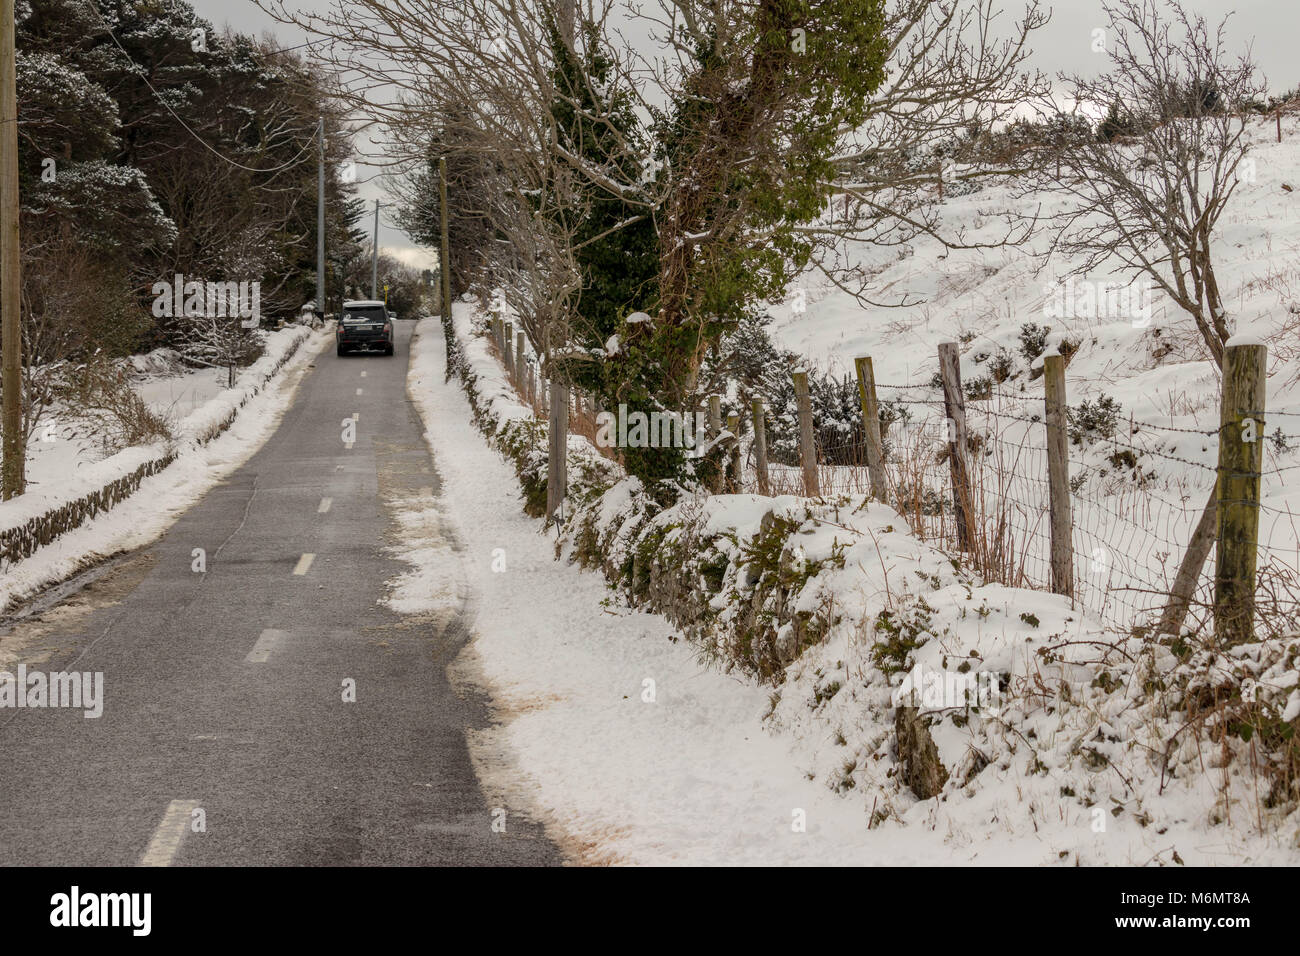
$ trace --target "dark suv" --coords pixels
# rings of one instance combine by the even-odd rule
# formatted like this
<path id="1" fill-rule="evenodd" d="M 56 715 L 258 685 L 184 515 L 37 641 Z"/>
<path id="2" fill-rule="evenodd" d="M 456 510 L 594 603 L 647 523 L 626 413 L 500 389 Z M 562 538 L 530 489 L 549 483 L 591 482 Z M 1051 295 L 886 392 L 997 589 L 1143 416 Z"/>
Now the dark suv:
<path id="1" fill-rule="evenodd" d="M 336 338 L 336 349 L 339 356 L 358 349 L 379 350 L 390 356 L 394 354 L 393 324 L 382 301 L 372 300 L 344 301 L 342 315 L 337 325 Z"/>

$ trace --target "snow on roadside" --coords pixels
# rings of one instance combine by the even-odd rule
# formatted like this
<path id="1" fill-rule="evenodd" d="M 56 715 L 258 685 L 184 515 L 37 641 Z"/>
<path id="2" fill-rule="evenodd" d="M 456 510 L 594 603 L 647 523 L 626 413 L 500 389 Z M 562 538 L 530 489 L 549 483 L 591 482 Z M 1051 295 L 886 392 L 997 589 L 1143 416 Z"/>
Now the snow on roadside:
<path id="1" fill-rule="evenodd" d="M 146 544 L 161 534 L 175 518 L 250 457 L 275 430 L 308 366 L 331 339 L 329 333 L 291 328 L 269 335 L 264 356 L 246 370 L 234 388 L 223 390 L 178 423 L 178 459 L 155 476 L 145 479 L 137 492 L 106 513 L 66 534 L 5 571 L 0 584 L 0 609 L 7 608 L 50 584 L 63 580 L 99 557 Z M 34 488 L 22 496 L 0 504 L 0 527 L 13 527 L 56 506 L 89 493 L 166 452 L 162 443 L 149 446 L 134 446 L 104 460 L 84 466 L 63 481 Z M 264 378 L 299 338 L 302 345 L 270 383 L 262 384 Z M 203 445 L 196 442 L 238 409 L 230 429 Z"/>
<path id="2" fill-rule="evenodd" d="M 1088 708 L 1037 707 L 1014 720 L 1045 745 L 989 751 L 996 764 L 939 800 L 902 800 L 878 813 L 869 795 L 896 791 L 886 737 L 893 733 L 892 707 L 880 701 L 879 681 L 847 680 L 873 668 L 846 628 L 803 653 L 776 694 L 708 668 L 663 619 L 612 602 L 601 578 L 557 563 L 554 546 L 520 510 L 518 478 L 470 423 L 470 405 L 456 384 L 443 384 L 443 342 L 435 324 L 425 321 L 414 344 L 408 389 L 420 408 L 444 483 L 443 502 L 464 540 L 466 574 L 478 608 L 474 639 L 458 664 L 490 689 L 505 721 L 476 742 L 485 786 L 544 821 L 559 844 L 583 861 L 651 863 L 1027 863 L 1040 865 L 1294 862 L 1287 829 L 1263 838 L 1250 826 L 1206 827 L 1224 797 L 1212 772 L 1166 787 L 1136 753 L 1099 743 L 1134 779 L 1121 789 L 1121 778 L 1081 767 L 1069 741 L 1087 736 Z M 935 654 L 962 653 L 957 636 L 1018 660 L 1023 643 L 1043 629 L 1062 633 L 1072 616 L 1055 596 L 986 586 L 969 621 L 964 603 L 932 595 L 953 636 L 922 648 L 931 671 Z M 474 371 L 476 392 L 498 418 L 522 417 L 527 411 L 512 405 L 500 368 L 469 339 L 461 343 Z M 952 770 L 974 744 L 953 725 L 935 726 L 940 754 Z M 870 582 L 862 561 L 849 561 L 833 589 L 845 599 Z M 1133 724 L 1122 698 L 1088 690 L 1085 672 L 1082 693 L 1101 698 L 1115 727 Z M 850 777 L 845 757 L 855 757 L 857 789 L 828 785 Z M 740 495 L 710 501 L 722 510 L 749 507 Z M 1240 782 L 1233 784 L 1228 817 L 1241 817 Z M 791 829 L 800 811 L 807 816 L 807 833 Z M 824 695 L 829 684 L 858 690 Z M 642 696 L 653 680 L 653 703 Z"/>
<path id="3" fill-rule="evenodd" d="M 175 425 L 223 392 L 227 373 L 225 369 L 193 369 L 184 364 L 173 348 L 159 348 L 145 354 L 131 356 L 119 361 L 131 377 L 133 389 L 155 414 Z M 76 410 L 56 403 L 44 413 L 40 424 L 28 442 L 26 475 L 29 492 L 44 492 L 58 487 L 71 474 L 104 459 L 106 455 L 93 435 L 88 433 Z M 278 353 L 282 344 L 291 341 L 295 332 L 272 333 L 266 344 Z M 246 369 L 240 376 L 248 381 Z"/>
<path id="4" fill-rule="evenodd" d="M 544 822 L 554 839 L 584 862 L 659 864 L 880 864 L 962 862 L 972 855 L 946 847 L 936 835 L 919 829 L 868 831 L 860 809 L 805 778 L 786 740 L 766 734 L 760 721 L 769 704 L 767 691 L 708 668 L 661 617 L 611 605 L 602 579 L 555 561 L 553 544 L 520 509 L 518 483 L 511 466 L 490 449 L 471 423 L 469 405 L 457 383 L 443 383 L 444 345 L 436 320 L 423 320 L 412 344 L 410 391 L 420 408 L 443 486 L 444 501 L 464 547 L 465 571 L 478 608 L 472 638 L 459 664 L 484 678 L 504 721 L 476 743 L 480 750 L 505 754 L 506 761 L 478 761 L 488 770 L 487 789 L 502 792 Z M 796 832 L 797 810 L 806 815 L 806 832 Z M 493 572 L 493 559 L 505 561 L 505 571 Z"/>

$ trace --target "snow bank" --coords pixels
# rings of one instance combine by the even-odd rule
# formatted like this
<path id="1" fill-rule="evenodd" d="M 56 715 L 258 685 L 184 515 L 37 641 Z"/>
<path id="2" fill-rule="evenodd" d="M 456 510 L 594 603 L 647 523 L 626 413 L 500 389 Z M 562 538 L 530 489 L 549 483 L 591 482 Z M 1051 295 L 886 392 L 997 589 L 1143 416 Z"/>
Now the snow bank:
<path id="1" fill-rule="evenodd" d="M 864 827 L 941 832 L 956 858 L 1078 864 L 1297 862 L 1300 842 L 1295 792 L 1269 792 L 1269 780 L 1294 780 L 1293 715 L 1300 637 L 1252 644 L 1253 656 L 1195 655 L 1180 640 L 1163 643 L 1111 631 L 1060 595 L 979 583 L 956 559 L 908 535 L 906 521 L 891 509 L 850 494 L 818 501 L 738 495 L 688 498 L 665 510 L 580 438 L 570 437 L 570 515 L 556 553 L 600 571 L 627 604 L 663 614 L 706 661 L 771 691 L 766 726 L 794 745 L 792 759 L 806 775 L 861 809 Z M 479 425 L 522 473 L 544 473 L 545 430 L 514 397 L 469 311 L 456 316 L 466 388 Z M 1277 772 L 1272 778 L 1249 771 L 1261 760 Z M 1219 754 L 1212 771 L 1204 762 L 1207 748 Z"/>
<path id="2" fill-rule="evenodd" d="M 222 391 L 179 423 L 175 441 L 127 448 L 109 458 L 80 467 L 59 481 L 40 485 L 20 497 L 0 503 L 0 540 L 12 539 L 43 523 L 68 524 L 62 517 L 90 499 L 87 521 L 61 530 L 52 541 L 19 560 L 6 563 L 0 589 L 0 608 L 7 608 L 40 589 L 65 578 L 105 555 L 146 543 L 161 533 L 174 517 L 250 456 L 272 431 L 307 363 L 326 345 L 330 336 L 296 326 L 270 333 L 266 338 L 264 354 L 241 374 L 235 386 Z M 125 501 L 105 510 L 92 503 L 97 494 L 110 485 L 151 468 L 158 472 L 140 480 L 137 492 Z"/>

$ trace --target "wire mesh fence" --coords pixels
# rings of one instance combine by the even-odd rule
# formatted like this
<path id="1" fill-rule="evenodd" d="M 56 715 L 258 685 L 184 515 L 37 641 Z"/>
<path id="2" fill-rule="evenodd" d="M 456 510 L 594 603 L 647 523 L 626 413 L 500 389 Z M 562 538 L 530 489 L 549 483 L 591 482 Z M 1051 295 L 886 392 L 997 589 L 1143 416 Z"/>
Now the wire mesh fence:
<path id="1" fill-rule="evenodd" d="M 1042 590 L 1052 586 L 1047 430 L 1042 396 L 994 391 L 965 404 L 973 541 L 961 549 L 950 462 L 950 436 L 944 399 L 938 386 L 875 384 L 889 421 L 882 414 L 882 437 L 888 488 L 886 502 L 904 516 L 915 535 L 951 552 L 961 550 L 986 580 Z M 1069 444 L 1071 542 L 1074 598 L 1109 625 L 1127 628 L 1148 619 L 1165 606 L 1179 564 L 1217 478 L 1217 454 L 1218 430 L 1129 422 L 1102 436 L 1081 435 Z M 1288 509 L 1260 504 L 1260 580 L 1274 585 L 1269 595 L 1281 616 L 1294 621 L 1300 601 L 1294 584 L 1300 579 L 1300 525 Z M 867 494 L 872 490 L 862 444 L 817 445 L 821 494 Z M 803 493 L 801 468 L 790 464 L 770 464 L 770 493 Z M 1286 463 L 1276 450 L 1300 445 L 1281 429 L 1265 457 L 1265 477 L 1285 481 L 1284 473 L 1300 466 Z M 1212 603 L 1214 554 L 1212 550 L 1193 603 L 1206 610 Z M 1207 449 L 1198 461 L 1178 451 L 1188 440 Z M 752 467 L 747 470 L 746 491 L 757 490 Z"/>
<path id="2" fill-rule="evenodd" d="M 877 383 L 887 503 L 903 516 L 916 537 L 962 557 L 987 581 L 1034 589 L 1053 587 L 1050 488 L 1045 405 L 1042 394 L 989 389 L 965 401 L 968 532 L 960 524 L 952 471 L 953 436 L 942 388 L 937 385 Z M 1130 420 L 1097 428 L 1071 422 L 1068 456 L 1072 597 L 1108 625 L 1124 629 L 1151 622 L 1168 601 L 1177 570 L 1217 481 L 1219 428 L 1193 428 Z M 1282 487 L 1300 462 L 1288 462 L 1289 453 L 1300 450 L 1300 412 L 1274 412 L 1262 417 L 1284 422 L 1260 437 L 1265 441 L 1258 563 L 1257 606 L 1266 629 L 1300 628 L 1300 524 L 1289 508 L 1270 503 L 1266 489 Z M 821 495 L 867 495 L 873 490 L 863 441 L 826 441 L 814 422 L 818 484 Z M 800 460 L 768 461 L 768 495 L 804 494 L 806 489 Z M 594 440 L 598 429 L 594 401 L 576 398 L 569 417 L 571 431 Z M 1191 605 L 1206 617 L 1213 603 L 1215 554 L 1212 547 Z M 752 431 L 746 435 L 738 491 L 759 493 Z M 540 416 L 544 404 L 536 399 L 529 403 Z M 617 458 L 617 450 L 602 448 L 602 453 Z M 526 394 L 522 380 L 513 384 Z"/>

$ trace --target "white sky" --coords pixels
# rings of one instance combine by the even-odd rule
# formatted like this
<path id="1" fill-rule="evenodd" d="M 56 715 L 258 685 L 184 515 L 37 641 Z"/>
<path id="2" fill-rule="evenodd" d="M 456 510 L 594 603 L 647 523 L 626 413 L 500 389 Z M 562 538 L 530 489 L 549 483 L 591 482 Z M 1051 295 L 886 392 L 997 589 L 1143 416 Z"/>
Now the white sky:
<path id="1" fill-rule="evenodd" d="M 1300 3 L 1295 0 L 1184 0 L 1184 7 L 1216 23 L 1226 14 L 1233 13 L 1228 30 L 1231 51 L 1236 52 L 1249 43 L 1255 60 L 1268 80 L 1270 91 L 1278 92 L 1300 86 L 1300 68 L 1295 55 L 1296 36 L 1300 36 Z M 1104 66 L 1104 57 L 1092 52 L 1093 30 L 1106 24 L 1099 0 L 1064 0 L 1050 5 L 1052 19 L 1034 36 L 1031 65 L 1051 75 L 1061 72 L 1088 74 Z M 294 29 L 278 24 L 250 0 L 191 0 L 198 12 L 219 28 L 227 24 L 237 31 L 256 34 L 271 33 L 286 47 L 309 39 Z M 380 249 L 418 268 L 431 267 L 437 257 L 413 244 L 405 234 L 393 227 L 381 208 Z M 372 209 L 365 220 L 368 229 L 373 222 L 373 200 L 384 198 L 381 183 L 374 181 L 360 184 L 359 194 Z M 287 0 L 290 9 L 325 10 L 338 0 Z M 1023 2 L 1007 0 L 1003 15 L 1008 22 L 1019 18 Z M 375 171 L 359 165 L 358 181 L 369 179 Z"/>

